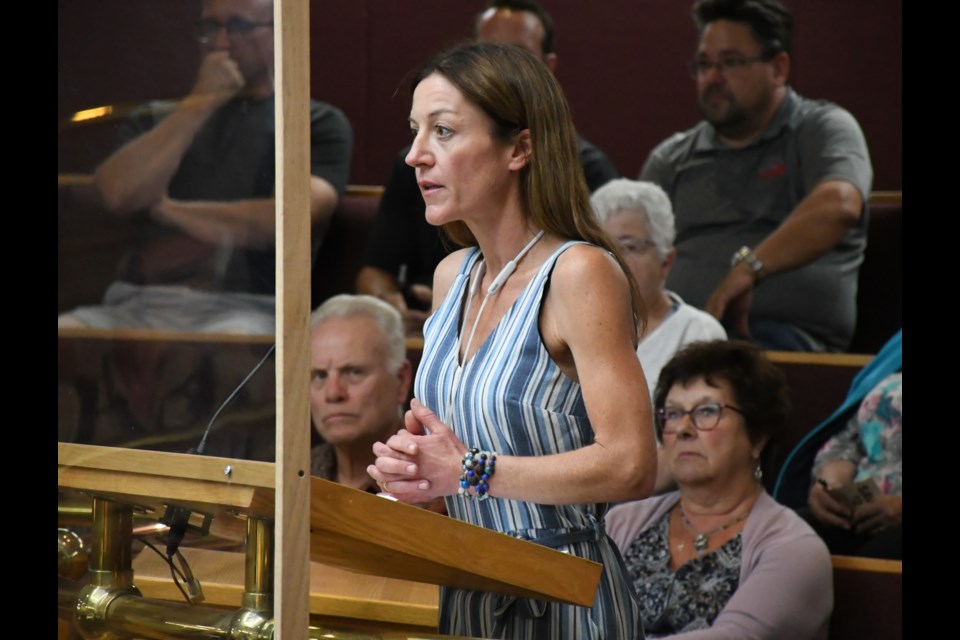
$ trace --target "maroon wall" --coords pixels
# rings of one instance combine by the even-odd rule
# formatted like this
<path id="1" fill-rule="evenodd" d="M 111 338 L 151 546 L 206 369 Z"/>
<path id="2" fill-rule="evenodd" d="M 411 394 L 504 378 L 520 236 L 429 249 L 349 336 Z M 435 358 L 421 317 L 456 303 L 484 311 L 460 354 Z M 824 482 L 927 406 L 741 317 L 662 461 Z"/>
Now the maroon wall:
<path id="1" fill-rule="evenodd" d="M 559 79 L 567 92 L 580 133 L 605 150 L 624 175 L 636 176 L 651 147 L 674 131 L 688 128 L 698 119 L 691 81 L 684 70 L 696 43 L 687 3 L 674 0 L 605 0 L 597 4 L 575 0 L 543 0 L 556 22 Z M 317 0 L 311 3 L 311 76 L 313 97 L 340 105 L 353 123 L 356 139 L 352 184 L 382 184 L 397 151 L 408 141 L 409 74 L 434 51 L 470 34 L 473 13 L 484 2 L 439 0 Z M 877 3 L 866 0 L 795 0 L 789 2 L 797 22 L 792 83 L 805 96 L 831 99 L 852 111 L 863 127 L 872 152 L 875 170 L 874 189 L 901 190 L 902 50 L 900 0 Z M 58 116 L 89 106 L 179 94 L 190 88 L 198 51 L 189 33 L 199 0 L 60 0 L 59 17 Z M 61 140 L 59 171 L 90 170 L 103 145 L 92 143 L 94 150 L 72 149 Z"/>

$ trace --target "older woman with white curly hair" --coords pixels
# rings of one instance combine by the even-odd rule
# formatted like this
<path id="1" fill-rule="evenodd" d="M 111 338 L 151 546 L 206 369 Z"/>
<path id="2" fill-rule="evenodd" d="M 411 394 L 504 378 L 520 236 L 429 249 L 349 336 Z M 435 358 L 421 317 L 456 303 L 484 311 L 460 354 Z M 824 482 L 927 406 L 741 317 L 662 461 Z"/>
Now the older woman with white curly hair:
<path id="1" fill-rule="evenodd" d="M 648 313 L 646 327 L 637 350 L 651 393 L 655 387 L 662 366 L 684 345 L 694 342 L 727 338 L 725 331 L 719 322 L 710 315 L 686 303 L 676 294 L 665 289 L 666 280 L 676 258 L 674 214 L 669 198 L 660 187 L 650 182 L 617 179 L 607 183 L 592 195 L 591 202 L 595 213 L 605 231 L 620 244 L 624 258 L 636 281 Z"/>

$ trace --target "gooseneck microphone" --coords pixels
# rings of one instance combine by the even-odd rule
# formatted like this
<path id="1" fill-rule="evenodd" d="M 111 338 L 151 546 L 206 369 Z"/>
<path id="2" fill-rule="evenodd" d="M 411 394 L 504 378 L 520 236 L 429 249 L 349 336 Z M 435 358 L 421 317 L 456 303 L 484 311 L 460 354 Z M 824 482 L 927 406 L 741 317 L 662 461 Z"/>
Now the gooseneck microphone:
<path id="1" fill-rule="evenodd" d="M 273 344 L 267 352 L 258 363 L 245 377 L 237 386 L 215 412 L 208 424 L 198 445 L 194 448 L 189 449 L 186 453 L 191 454 L 203 455 L 206 447 L 207 438 L 212 431 L 212 427 L 219 416 L 241 390 L 274 352 L 277 344 Z"/>

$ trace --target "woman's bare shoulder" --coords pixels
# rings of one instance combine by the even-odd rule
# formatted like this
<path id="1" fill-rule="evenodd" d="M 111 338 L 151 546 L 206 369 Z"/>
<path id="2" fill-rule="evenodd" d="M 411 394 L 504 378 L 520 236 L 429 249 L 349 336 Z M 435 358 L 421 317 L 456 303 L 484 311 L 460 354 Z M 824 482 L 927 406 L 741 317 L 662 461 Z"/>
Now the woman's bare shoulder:
<path id="1" fill-rule="evenodd" d="M 629 305 L 629 286 L 625 275 L 613 255 L 601 247 L 589 244 L 577 244 L 568 248 L 558 257 L 551 280 L 551 289 L 555 289 L 560 293 L 582 298 L 584 293 L 591 292 L 613 294 L 620 298 L 625 291 L 627 296 L 626 300 Z"/>
<path id="2" fill-rule="evenodd" d="M 570 247 L 559 256 L 550 279 L 550 285 L 541 319 L 541 328 L 544 340 L 555 360 L 563 366 L 569 366 L 574 358 L 577 347 L 581 347 L 580 360 L 589 360 L 584 349 L 597 353 L 600 345 L 630 344 L 635 333 L 629 284 L 617 261 L 606 250 L 593 245 L 579 244 Z"/>

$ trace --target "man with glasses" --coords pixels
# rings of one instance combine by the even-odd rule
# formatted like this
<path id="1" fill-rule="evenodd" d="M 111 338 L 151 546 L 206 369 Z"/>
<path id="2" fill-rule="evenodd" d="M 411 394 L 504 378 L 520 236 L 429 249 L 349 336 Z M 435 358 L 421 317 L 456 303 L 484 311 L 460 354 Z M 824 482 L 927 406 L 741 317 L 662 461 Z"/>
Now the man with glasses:
<path id="1" fill-rule="evenodd" d="M 108 289 L 103 306 L 80 308 L 61 318 L 61 323 L 107 328 L 128 327 L 191 331 L 273 333 L 275 260 L 274 28 L 272 0 L 204 0 L 196 33 L 204 53 L 190 94 L 178 102 L 147 103 L 120 130 L 121 147 L 98 167 L 95 178 L 106 209 L 119 216 L 144 216 L 143 237 L 121 266 L 120 279 Z M 311 143 L 310 214 L 316 237 L 323 230 L 346 186 L 352 150 L 352 130 L 345 116 L 337 107 L 314 101 L 310 105 Z"/>
<path id="2" fill-rule="evenodd" d="M 788 84 L 791 61 L 792 16 L 777 0 L 699 0 L 693 9 L 700 40 L 691 68 L 703 121 L 686 132 L 675 134 L 652 150 L 640 177 L 659 184 L 671 197 L 676 217 L 678 255 L 667 285 L 689 302 L 724 320 L 730 335 L 751 338 L 764 348 L 806 351 L 838 351 L 847 348 L 855 326 L 857 277 L 866 241 L 866 204 L 872 182 L 872 170 L 864 137 L 854 117 L 834 104 L 802 98 Z"/>

